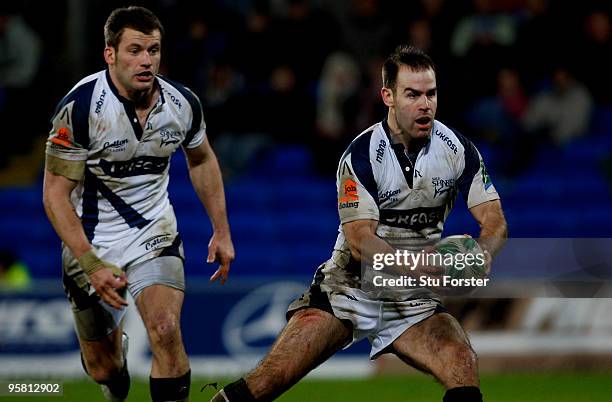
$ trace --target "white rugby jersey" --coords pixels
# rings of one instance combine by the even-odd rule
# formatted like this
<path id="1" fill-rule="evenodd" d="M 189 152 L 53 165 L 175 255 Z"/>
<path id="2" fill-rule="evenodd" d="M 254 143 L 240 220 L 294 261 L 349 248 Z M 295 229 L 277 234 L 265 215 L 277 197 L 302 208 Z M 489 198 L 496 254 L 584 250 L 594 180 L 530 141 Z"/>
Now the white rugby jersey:
<path id="1" fill-rule="evenodd" d="M 70 196 L 80 218 L 87 237 L 94 246 L 110 247 L 119 240 L 136 236 L 147 231 L 147 239 L 142 239 L 142 253 L 172 244 L 176 237 L 176 223 L 167 192 L 171 154 L 181 145 L 187 148 L 194 148 L 201 144 L 205 135 L 205 125 L 200 103 L 196 95 L 186 88 L 161 76 L 155 78 L 160 89 L 159 99 L 147 117 L 144 129 L 139 123 L 133 103 L 120 95 L 111 80 L 108 69 L 82 79 L 59 103 L 52 119 L 52 126 L 46 149 L 47 154 L 66 160 L 84 160 L 86 164 L 84 176 Z"/>
<path id="2" fill-rule="evenodd" d="M 342 224 L 357 220 L 365 219 L 378 221 L 376 235 L 391 242 L 411 239 L 410 243 L 417 249 L 422 245 L 431 243 L 441 237 L 444 223 L 450 212 L 458 193 L 462 194 L 469 208 L 488 201 L 500 198 L 490 179 L 481 156 L 475 146 L 467 138 L 436 120 L 430 138 L 413 143 L 417 149 L 416 160 L 410 160 L 403 144 L 392 144 L 389 128 L 385 120 L 369 128 L 355 138 L 342 156 L 337 171 L 338 209 L 341 223 L 338 236 L 331 259 L 326 262 L 318 276 L 320 281 L 323 273 L 329 283 L 356 287 L 360 285 L 360 264 L 352 259 L 349 247 L 344 235 Z"/>

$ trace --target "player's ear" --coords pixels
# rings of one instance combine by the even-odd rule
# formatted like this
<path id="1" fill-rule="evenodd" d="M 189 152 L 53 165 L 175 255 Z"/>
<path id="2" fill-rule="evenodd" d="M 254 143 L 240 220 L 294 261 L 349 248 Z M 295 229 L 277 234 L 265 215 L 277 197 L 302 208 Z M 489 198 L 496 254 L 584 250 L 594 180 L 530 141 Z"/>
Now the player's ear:
<path id="1" fill-rule="evenodd" d="M 394 100 L 392 88 L 382 87 L 381 92 L 381 96 L 384 103 L 387 107 L 393 107 L 394 105 Z"/>
<path id="2" fill-rule="evenodd" d="M 115 48 L 111 46 L 106 46 L 104 50 L 104 57 L 105 61 L 108 65 L 112 65 L 115 63 L 116 55 Z"/>

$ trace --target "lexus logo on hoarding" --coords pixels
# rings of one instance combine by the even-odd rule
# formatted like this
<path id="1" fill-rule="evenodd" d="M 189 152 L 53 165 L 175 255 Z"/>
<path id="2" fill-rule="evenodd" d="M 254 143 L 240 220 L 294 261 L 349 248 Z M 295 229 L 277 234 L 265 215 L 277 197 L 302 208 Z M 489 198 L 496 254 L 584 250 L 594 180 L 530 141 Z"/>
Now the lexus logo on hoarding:
<path id="1" fill-rule="evenodd" d="M 225 347 L 232 356 L 239 358 L 250 358 L 263 356 L 267 352 L 286 322 L 285 315 L 288 305 L 308 288 L 303 283 L 282 281 L 269 284 L 259 287 L 238 301 L 230 311 L 223 325 L 222 338 Z"/>

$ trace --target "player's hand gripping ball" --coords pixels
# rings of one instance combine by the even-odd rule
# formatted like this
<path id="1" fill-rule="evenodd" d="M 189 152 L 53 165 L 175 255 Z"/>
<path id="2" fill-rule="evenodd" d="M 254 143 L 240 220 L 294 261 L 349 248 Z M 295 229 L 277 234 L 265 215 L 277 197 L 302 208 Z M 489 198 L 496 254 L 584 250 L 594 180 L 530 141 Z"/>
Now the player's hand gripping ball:
<path id="1" fill-rule="evenodd" d="M 453 235 L 441 239 L 434 247 L 434 251 L 441 255 L 443 264 L 445 271 L 444 275 L 449 275 L 452 279 L 475 278 L 484 278 L 487 276 L 486 267 L 486 258 L 484 252 L 476 240 L 468 235 Z"/>

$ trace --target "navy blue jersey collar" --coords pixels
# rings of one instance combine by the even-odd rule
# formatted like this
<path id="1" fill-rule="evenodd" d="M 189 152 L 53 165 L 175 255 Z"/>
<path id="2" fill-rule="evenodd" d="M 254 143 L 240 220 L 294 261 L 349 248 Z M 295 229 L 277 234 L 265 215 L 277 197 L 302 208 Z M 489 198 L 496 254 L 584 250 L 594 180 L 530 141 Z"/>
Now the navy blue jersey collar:
<path id="1" fill-rule="evenodd" d="M 412 190 L 414 182 L 414 177 L 416 170 L 417 160 L 421 150 L 430 143 L 430 137 L 421 139 L 411 140 L 411 149 L 407 151 L 403 143 L 393 143 L 388 125 L 386 117 L 381 123 L 393 151 L 400 166 L 408 187 Z"/>
<path id="2" fill-rule="evenodd" d="M 131 125 L 133 129 L 134 134 L 139 141 L 141 140 L 143 133 L 143 129 L 140 123 L 137 115 L 135 106 L 134 102 L 120 95 L 118 90 L 112 81 L 108 68 L 105 73 L 108 84 L 111 90 L 123 105 L 125 111 Z M 159 110 L 163 102 L 163 92 L 161 86 L 158 81 L 158 77 L 155 77 L 156 83 L 157 83 L 160 96 L 155 107 L 154 106 L 150 113 L 157 109 Z M 148 121 L 149 116 L 147 116 Z"/>

